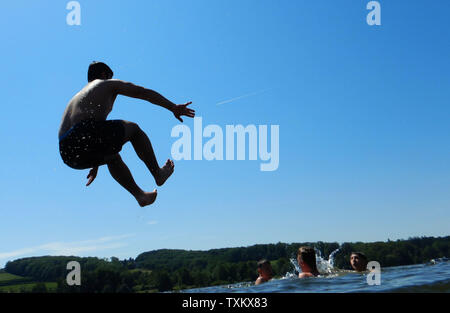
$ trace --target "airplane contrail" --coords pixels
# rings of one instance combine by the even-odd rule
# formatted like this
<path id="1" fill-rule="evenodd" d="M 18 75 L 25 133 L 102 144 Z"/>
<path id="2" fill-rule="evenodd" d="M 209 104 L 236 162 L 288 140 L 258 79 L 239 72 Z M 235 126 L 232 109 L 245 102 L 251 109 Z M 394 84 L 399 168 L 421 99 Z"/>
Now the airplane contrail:
<path id="1" fill-rule="evenodd" d="M 270 88 L 262 90 L 261 90 L 251 93 L 240 96 L 230 99 L 226 100 L 216 103 L 216 105 L 219 105 L 232 102 L 243 98 L 249 97 L 254 95 L 259 94 L 266 91 L 270 89 Z"/>

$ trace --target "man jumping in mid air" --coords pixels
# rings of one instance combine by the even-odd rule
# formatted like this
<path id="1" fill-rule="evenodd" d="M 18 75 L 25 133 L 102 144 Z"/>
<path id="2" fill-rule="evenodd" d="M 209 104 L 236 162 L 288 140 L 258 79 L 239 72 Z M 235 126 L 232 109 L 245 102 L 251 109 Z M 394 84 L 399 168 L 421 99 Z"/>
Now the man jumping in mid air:
<path id="1" fill-rule="evenodd" d="M 138 86 L 131 83 L 113 79 L 113 72 L 106 64 L 99 62 L 92 62 L 88 70 L 88 84 L 72 98 L 65 109 L 58 135 L 60 154 L 65 164 L 74 169 L 91 169 L 88 175 L 87 187 L 91 184 L 96 177 L 99 166 L 106 164 L 112 177 L 122 186 L 133 195 L 141 207 L 152 204 L 157 196 L 157 191 L 145 192 L 136 184 L 128 168 L 119 155 L 123 145 L 130 141 L 139 157 L 147 166 L 154 178 L 158 186 L 162 186 L 174 171 L 174 164 L 172 160 L 168 159 L 164 166 L 160 168 L 157 162 L 150 140 L 137 124 L 122 120 L 105 120 L 111 111 L 117 95 L 122 95 L 145 100 L 165 108 L 172 112 L 177 119 L 183 122 L 181 116 L 195 117 L 195 111 L 187 107 L 191 102 L 179 105 L 174 104 L 155 91 Z"/>

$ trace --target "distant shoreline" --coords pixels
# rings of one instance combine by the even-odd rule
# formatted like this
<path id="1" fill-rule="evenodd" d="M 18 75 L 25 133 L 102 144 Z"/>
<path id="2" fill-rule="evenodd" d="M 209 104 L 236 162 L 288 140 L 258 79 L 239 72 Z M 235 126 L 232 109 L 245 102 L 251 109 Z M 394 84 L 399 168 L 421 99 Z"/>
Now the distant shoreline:
<path id="1" fill-rule="evenodd" d="M 270 261 L 276 275 L 280 276 L 293 270 L 292 261 L 295 257 L 298 247 L 306 245 L 313 246 L 318 254 L 326 260 L 333 251 L 339 250 L 334 255 L 334 266 L 339 269 L 350 269 L 349 259 L 351 252 L 358 251 L 365 253 L 369 260 L 376 261 L 383 267 L 418 264 L 450 255 L 450 236 L 444 237 L 417 237 L 404 240 L 365 243 L 361 242 L 346 243 L 328 242 L 320 242 L 261 244 L 246 247 L 224 248 L 199 251 L 176 249 L 161 249 L 141 253 L 135 258 L 120 260 L 115 257 L 104 259 L 93 257 L 61 256 L 44 256 L 23 258 L 8 262 L 0 274 L 16 275 L 15 279 L 26 279 L 41 282 L 38 289 L 43 290 L 50 287 L 57 292 L 144 292 L 166 291 L 229 284 L 245 281 L 254 281 L 256 277 L 256 262 L 264 258 Z M 71 261 L 79 262 L 81 270 L 81 286 L 71 287 L 66 284 L 67 264 Z"/>

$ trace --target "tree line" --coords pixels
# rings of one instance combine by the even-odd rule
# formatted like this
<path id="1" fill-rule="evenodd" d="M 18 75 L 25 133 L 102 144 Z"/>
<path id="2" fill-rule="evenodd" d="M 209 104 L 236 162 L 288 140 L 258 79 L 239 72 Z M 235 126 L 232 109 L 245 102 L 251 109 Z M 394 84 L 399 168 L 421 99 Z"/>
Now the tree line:
<path id="1" fill-rule="evenodd" d="M 384 267 L 425 263 L 435 258 L 450 256 L 450 236 L 446 237 L 425 237 L 394 241 L 365 243 L 361 242 L 339 244 L 335 242 L 320 242 L 263 244 L 246 247 L 215 249 L 204 251 L 192 251 L 164 249 L 142 253 L 134 259 L 130 258 L 121 260 L 115 257 L 108 259 L 89 257 L 48 256 L 24 258 L 8 262 L 5 267 L 5 272 L 25 277 L 30 277 L 39 282 L 58 282 L 57 292 L 87 292 L 91 293 L 130 292 L 157 292 L 209 286 L 231 284 L 241 282 L 254 282 L 258 275 L 256 270 L 257 262 L 263 258 L 271 261 L 275 276 L 281 277 L 294 270 L 291 259 L 295 259 L 298 248 L 305 245 L 314 246 L 323 256 L 328 257 L 334 250 L 340 249 L 335 255 L 334 264 L 338 269 L 350 269 L 349 259 L 352 251 L 364 252 L 369 260 L 376 260 Z M 65 279 L 68 272 L 66 266 L 69 261 L 78 261 L 81 266 L 81 286 L 68 286 Z"/>

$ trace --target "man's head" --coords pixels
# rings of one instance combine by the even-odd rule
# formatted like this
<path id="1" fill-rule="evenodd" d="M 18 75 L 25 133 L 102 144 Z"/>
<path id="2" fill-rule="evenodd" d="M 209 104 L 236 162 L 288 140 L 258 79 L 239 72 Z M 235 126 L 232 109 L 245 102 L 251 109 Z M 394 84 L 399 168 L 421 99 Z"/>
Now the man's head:
<path id="1" fill-rule="evenodd" d="M 272 278 L 273 272 L 271 265 L 269 261 L 265 259 L 262 260 L 257 263 L 257 269 L 258 273 L 262 278 L 266 280 L 270 280 Z"/>
<path id="2" fill-rule="evenodd" d="M 303 271 L 308 270 L 306 271 L 317 272 L 317 269 L 315 252 L 314 248 L 307 246 L 303 246 L 298 249 L 297 259 L 298 263 L 302 270 Z"/>
<path id="3" fill-rule="evenodd" d="M 93 61 L 89 66 L 88 71 L 88 82 L 90 82 L 96 79 L 111 79 L 113 76 L 113 72 L 110 68 L 109 66 L 102 62 Z"/>
<path id="4" fill-rule="evenodd" d="M 363 253 L 359 252 L 352 252 L 350 258 L 350 263 L 353 269 L 357 271 L 365 271 L 367 266 L 368 261 L 366 256 Z"/>

